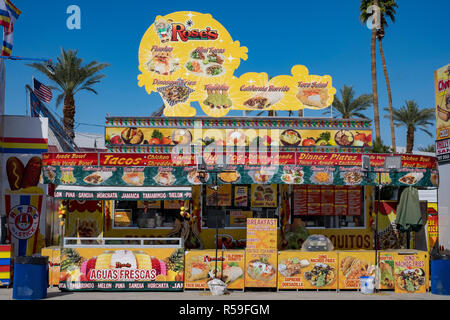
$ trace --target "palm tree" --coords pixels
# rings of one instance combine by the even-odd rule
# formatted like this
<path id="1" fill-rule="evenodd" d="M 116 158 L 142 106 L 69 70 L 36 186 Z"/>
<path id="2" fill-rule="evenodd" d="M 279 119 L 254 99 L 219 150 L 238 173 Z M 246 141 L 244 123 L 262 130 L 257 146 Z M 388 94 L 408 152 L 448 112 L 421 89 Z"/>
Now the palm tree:
<path id="1" fill-rule="evenodd" d="M 425 147 L 419 147 L 418 150 L 423 152 L 434 153 L 436 152 L 435 144 L 431 144 Z"/>
<path id="2" fill-rule="evenodd" d="M 431 108 L 419 109 L 417 103 L 413 100 L 407 100 L 404 105 L 399 109 L 393 108 L 393 119 L 396 127 L 404 126 L 407 130 L 406 153 L 412 153 L 414 145 L 415 133 L 419 129 L 424 132 L 431 137 L 433 136 L 432 133 L 427 130 L 428 126 L 433 125 L 433 120 L 435 120 L 435 109 Z M 385 108 L 386 112 L 389 109 Z"/>
<path id="3" fill-rule="evenodd" d="M 345 119 L 354 118 L 356 117 L 361 118 L 365 118 L 367 117 L 360 112 L 367 110 L 372 104 L 372 95 L 368 94 L 363 94 L 355 98 L 355 92 L 352 86 L 348 86 L 344 85 L 342 89 L 340 89 L 341 99 L 335 97 L 333 102 L 332 107 L 339 112 L 341 117 Z"/>
<path id="4" fill-rule="evenodd" d="M 392 95 L 390 83 L 388 74 L 387 70 L 386 61 L 382 44 L 382 41 L 385 35 L 385 29 L 387 26 L 387 21 L 386 17 L 390 18 L 391 22 L 395 22 L 395 15 L 396 13 L 395 8 L 399 8 L 394 0 L 377 0 L 378 4 L 371 0 L 363 0 L 361 4 L 361 15 L 363 22 L 367 22 L 369 17 L 366 11 L 369 6 L 375 4 L 380 7 L 380 29 L 377 30 L 376 35 L 378 41 L 380 54 L 387 88 L 389 108 L 391 137 L 392 141 L 392 146 L 393 152 L 396 152 L 396 148 L 395 131 L 392 112 Z M 364 8 L 366 10 L 362 10 Z"/>
<path id="5" fill-rule="evenodd" d="M 384 142 L 380 139 L 382 138 L 376 138 L 373 145 L 371 152 L 374 153 L 391 153 L 392 151 L 391 147 L 384 144 Z"/>
<path id="6" fill-rule="evenodd" d="M 373 26 L 371 37 L 371 63 L 372 85 L 373 102 L 374 116 L 374 122 L 376 138 L 381 138 L 380 124 L 379 113 L 378 96 L 377 91 L 377 84 L 376 61 L 376 46 L 377 30 Z M 365 24 L 372 16 L 367 13 L 367 8 L 373 4 L 378 6 L 378 0 L 370 1 L 372 0 L 362 0 L 360 7 L 360 18 L 361 22 Z"/>
<path id="7" fill-rule="evenodd" d="M 72 139 L 75 137 L 74 130 L 75 104 L 74 95 L 82 90 L 86 90 L 97 94 L 97 91 L 93 89 L 93 85 L 99 82 L 106 75 L 102 74 L 98 74 L 99 71 L 109 66 L 109 64 L 103 63 L 99 63 L 95 61 L 83 65 L 83 60 L 77 57 L 78 50 L 67 50 L 61 49 L 61 54 L 56 63 L 51 63 L 51 66 L 54 71 L 50 71 L 47 62 L 43 63 L 35 63 L 27 65 L 45 74 L 52 82 L 56 83 L 57 87 L 50 87 L 62 92 L 57 96 L 56 103 L 57 107 L 64 101 L 63 110 L 63 122 L 64 128 L 68 136 Z"/>

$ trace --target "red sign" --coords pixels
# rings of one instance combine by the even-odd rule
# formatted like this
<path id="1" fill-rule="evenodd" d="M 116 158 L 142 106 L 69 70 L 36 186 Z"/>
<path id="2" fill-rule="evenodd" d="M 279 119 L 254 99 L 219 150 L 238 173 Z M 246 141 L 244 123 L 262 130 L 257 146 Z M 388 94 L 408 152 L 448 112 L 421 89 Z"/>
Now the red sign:
<path id="1" fill-rule="evenodd" d="M 225 164 L 232 165 L 275 165 L 334 166 L 361 166 L 363 154 L 341 153 L 275 152 L 273 153 L 269 152 L 234 152 L 229 154 L 223 153 L 217 154 L 204 152 L 203 157 L 207 165 L 214 165 L 220 158 Z M 140 153 L 43 153 L 43 165 L 46 166 L 52 165 L 57 166 L 80 166 L 91 165 L 116 166 L 191 166 L 196 164 L 196 154 L 179 155 L 162 153 L 154 153 L 150 154 Z M 401 155 L 403 168 L 416 168 L 437 169 L 437 159 L 433 157 L 418 155 L 406 155 Z M 369 154 L 371 167 L 383 167 L 387 154 Z"/>
<path id="2" fill-rule="evenodd" d="M 98 165 L 98 153 L 43 153 L 42 156 L 42 160 L 43 166 L 77 166 L 94 165 Z"/>

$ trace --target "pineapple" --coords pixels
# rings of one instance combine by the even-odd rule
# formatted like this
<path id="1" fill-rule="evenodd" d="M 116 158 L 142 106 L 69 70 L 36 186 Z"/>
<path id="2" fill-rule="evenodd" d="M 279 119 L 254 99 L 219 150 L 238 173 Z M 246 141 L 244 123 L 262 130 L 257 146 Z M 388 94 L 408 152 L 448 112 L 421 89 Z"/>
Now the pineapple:
<path id="1" fill-rule="evenodd" d="M 183 248 L 180 248 L 173 252 L 170 257 L 166 258 L 164 261 L 166 265 L 167 270 L 171 270 L 176 272 L 185 270 L 184 269 L 184 252 Z"/>
<path id="2" fill-rule="evenodd" d="M 71 266 L 80 268 L 83 259 L 82 258 L 76 250 L 68 248 L 62 250 L 63 260 L 61 264 L 61 271 L 63 271 L 68 270 Z"/>

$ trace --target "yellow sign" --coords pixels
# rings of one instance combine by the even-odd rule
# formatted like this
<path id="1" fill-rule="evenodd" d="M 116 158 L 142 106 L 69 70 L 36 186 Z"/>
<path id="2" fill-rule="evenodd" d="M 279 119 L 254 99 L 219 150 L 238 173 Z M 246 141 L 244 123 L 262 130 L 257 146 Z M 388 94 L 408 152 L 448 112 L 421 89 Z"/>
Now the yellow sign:
<path id="1" fill-rule="evenodd" d="M 245 257 L 244 250 L 219 250 L 217 256 L 217 265 L 216 261 L 215 250 L 191 250 L 186 253 L 185 260 L 185 289 L 204 289 L 208 288 L 207 282 L 212 279 L 217 266 L 217 276 L 222 279 L 227 285 L 227 289 L 244 289 L 244 279 Z"/>
<path id="2" fill-rule="evenodd" d="M 90 290 L 94 289 L 111 290 L 177 290 L 182 290 L 184 278 L 184 249 L 157 248 L 151 249 L 144 248 L 134 249 L 112 248 L 63 248 L 61 256 L 60 289 L 77 290 Z"/>
<path id="3" fill-rule="evenodd" d="M 428 248 L 428 252 L 429 252 L 433 249 L 437 242 L 439 237 L 439 232 L 438 211 L 438 207 L 437 203 L 433 203 L 429 202 L 427 203 L 428 207 L 427 231 L 428 239 L 427 244 Z"/>
<path id="4" fill-rule="evenodd" d="M 383 251 L 379 253 L 379 259 L 378 264 L 379 262 L 380 278 L 380 289 L 393 290 L 395 286 L 394 271 L 394 251 Z"/>
<path id="5" fill-rule="evenodd" d="M 278 258 L 278 289 L 337 289 L 338 277 L 338 272 L 337 268 L 338 262 L 338 256 L 337 252 L 312 252 L 290 251 L 280 251 Z"/>
<path id="6" fill-rule="evenodd" d="M 411 251 L 410 254 L 402 254 L 399 252 L 394 253 L 394 268 L 395 290 L 396 293 L 425 293 L 428 287 L 429 279 L 429 258 L 428 253 L 420 251 L 421 252 L 415 252 Z"/>
<path id="7" fill-rule="evenodd" d="M 435 71 L 435 88 L 436 110 L 436 140 L 441 140 L 445 139 L 450 138 L 450 74 L 450 64 L 449 64 Z"/>
<path id="8" fill-rule="evenodd" d="M 247 233 L 246 256 L 245 287 L 276 287 L 277 281 L 277 219 L 260 219 L 252 218 L 247 220 Z"/>
<path id="9" fill-rule="evenodd" d="M 276 76 L 270 79 L 267 73 L 247 73 L 238 78 L 234 76 L 235 70 L 239 67 L 241 59 L 246 61 L 248 48 L 240 46 L 239 41 L 234 41 L 226 29 L 209 14 L 183 11 L 162 16 L 158 16 L 142 38 L 139 50 L 139 69 L 141 73 L 138 77 L 139 86 L 144 86 L 148 93 L 159 92 L 165 104 L 164 116 L 194 116 L 198 111 L 190 104 L 197 101 L 205 114 L 215 117 L 223 117 L 231 110 L 297 110 L 305 108 L 318 109 L 325 108 L 332 104 L 336 91 L 332 86 L 331 76 L 322 76 L 310 75 L 307 68 L 299 65 L 292 68 L 291 75 Z"/>
<path id="10" fill-rule="evenodd" d="M 374 251 L 339 251 L 339 289 L 360 289 L 360 277 L 365 276 L 375 276 L 375 256 Z"/>

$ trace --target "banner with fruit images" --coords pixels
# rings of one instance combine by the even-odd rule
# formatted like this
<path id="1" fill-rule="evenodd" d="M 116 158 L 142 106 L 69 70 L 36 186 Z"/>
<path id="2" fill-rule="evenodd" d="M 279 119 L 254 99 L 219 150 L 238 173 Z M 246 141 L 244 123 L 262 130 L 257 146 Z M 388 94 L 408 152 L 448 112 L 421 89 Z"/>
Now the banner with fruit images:
<path id="1" fill-rule="evenodd" d="M 130 249 L 108 248 L 65 248 L 62 250 L 59 288 L 63 290 L 75 291 L 94 290 L 118 291 L 123 290 L 162 291 L 183 291 L 184 271 L 184 249 L 165 248 L 142 248 Z"/>
<path id="2" fill-rule="evenodd" d="M 105 142 L 107 146 L 184 146 L 188 145 L 207 146 L 238 146 L 257 147 L 261 146 L 302 147 L 360 147 L 360 148 L 372 146 L 372 133 L 370 129 L 355 130 L 343 129 L 328 130 L 324 129 L 258 129 L 254 128 L 246 129 L 224 129 L 220 128 L 198 129 L 160 128 L 120 127 L 105 127 Z"/>
<path id="3" fill-rule="evenodd" d="M 139 51 L 139 69 L 141 73 L 138 77 L 139 86 L 144 86 L 148 93 L 156 92 L 160 94 L 165 106 L 164 116 L 196 116 L 197 110 L 190 104 L 197 101 L 204 113 L 213 117 L 222 117 L 228 114 L 230 110 L 297 110 L 305 108 L 322 109 L 332 104 L 336 90 L 332 86 L 332 80 L 330 76 L 309 75 L 308 69 L 303 66 L 294 66 L 291 71 L 292 75 L 283 75 L 270 78 L 267 73 L 247 73 L 238 78 L 233 75 L 242 60 L 247 60 L 247 48 L 240 45 L 239 41 L 234 41 L 227 30 L 209 14 L 183 11 L 156 17 L 154 23 L 148 28 L 141 41 Z"/>

